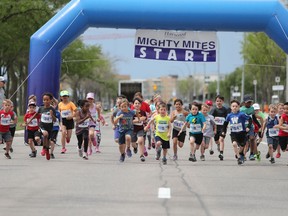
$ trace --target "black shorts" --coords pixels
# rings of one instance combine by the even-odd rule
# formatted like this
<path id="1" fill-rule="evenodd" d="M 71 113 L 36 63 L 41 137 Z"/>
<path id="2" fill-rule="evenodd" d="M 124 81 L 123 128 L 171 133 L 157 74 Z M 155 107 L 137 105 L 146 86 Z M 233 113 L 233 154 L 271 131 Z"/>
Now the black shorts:
<path id="1" fill-rule="evenodd" d="M 197 145 L 201 145 L 203 138 L 203 133 L 197 134 L 195 134 L 189 133 L 189 140 L 190 138 L 190 137 L 194 137 L 195 138 L 195 142 Z"/>
<path id="2" fill-rule="evenodd" d="M 173 128 L 172 134 L 172 138 L 173 140 L 176 136 L 177 137 L 179 142 L 183 142 L 184 143 L 186 135 L 186 131 L 182 131 L 182 132 L 178 137 L 179 132 L 180 131 L 178 131 L 174 129 Z"/>
<path id="3" fill-rule="evenodd" d="M 51 128 L 40 128 L 40 132 L 41 136 L 43 135 L 42 131 L 47 131 L 48 133 L 48 139 L 52 138 L 51 137 L 51 135 L 53 127 Z"/>
<path id="4" fill-rule="evenodd" d="M 65 118 L 63 118 L 62 121 L 62 125 L 64 125 L 65 126 L 67 130 L 74 129 L 74 120 L 72 119 L 68 120 Z"/>
<path id="5" fill-rule="evenodd" d="M 214 141 L 216 142 L 219 141 L 220 136 L 221 132 L 222 131 L 217 131 L 214 137 Z"/>
<path id="6" fill-rule="evenodd" d="M 170 144 L 169 140 L 167 141 L 163 140 L 161 137 L 157 136 L 155 136 L 155 142 L 161 142 L 162 149 L 170 149 Z"/>
<path id="7" fill-rule="evenodd" d="M 281 148 L 282 151 L 285 151 L 287 147 L 288 137 L 286 136 L 279 136 L 279 144 Z"/>
<path id="8" fill-rule="evenodd" d="M 16 127 L 10 127 L 9 129 L 12 137 L 14 137 L 16 129 Z"/>
<path id="9" fill-rule="evenodd" d="M 27 130 L 28 135 L 28 139 L 33 139 L 33 141 L 35 137 L 40 137 L 41 135 L 41 133 L 37 130 L 32 131 L 34 130 Z"/>
<path id="10" fill-rule="evenodd" d="M 57 139 L 58 134 L 58 130 L 53 130 L 51 133 L 50 140 L 54 142 L 55 144 Z"/>
<path id="11" fill-rule="evenodd" d="M 245 131 L 242 132 L 234 133 L 231 132 L 230 137 L 231 135 L 231 142 L 233 143 L 234 141 L 237 142 L 238 146 L 244 147 L 246 143 L 247 140 L 247 136 Z"/>

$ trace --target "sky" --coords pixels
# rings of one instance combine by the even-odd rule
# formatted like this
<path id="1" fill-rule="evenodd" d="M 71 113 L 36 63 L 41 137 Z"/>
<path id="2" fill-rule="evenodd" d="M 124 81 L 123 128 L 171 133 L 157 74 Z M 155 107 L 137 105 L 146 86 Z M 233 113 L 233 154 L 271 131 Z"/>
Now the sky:
<path id="1" fill-rule="evenodd" d="M 132 79 L 140 79 L 157 78 L 161 76 L 172 75 L 177 75 L 180 77 L 186 77 L 195 73 L 200 74 L 207 74 L 205 75 L 217 74 L 218 68 L 218 62 L 213 63 L 191 62 L 175 62 L 155 60 L 140 59 L 134 58 L 134 50 L 135 30 L 126 29 L 90 28 L 81 36 L 85 44 L 92 45 L 101 45 L 103 53 L 111 59 L 118 74 L 130 74 Z M 220 60 L 219 68 L 220 74 L 227 74 L 233 72 L 238 67 L 242 66 L 243 62 L 241 54 L 241 45 L 243 38 L 243 32 L 218 32 L 217 35 L 220 47 L 218 59 Z"/>

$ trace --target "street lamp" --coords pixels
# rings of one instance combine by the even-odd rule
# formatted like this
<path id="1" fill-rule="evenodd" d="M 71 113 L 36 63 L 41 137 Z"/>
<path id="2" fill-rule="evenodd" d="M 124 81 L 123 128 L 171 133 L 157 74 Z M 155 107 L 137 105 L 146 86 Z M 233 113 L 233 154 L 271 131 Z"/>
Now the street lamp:
<path id="1" fill-rule="evenodd" d="M 257 102 L 257 80 L 253 80 L 254 90 L 254 101 Z"/>

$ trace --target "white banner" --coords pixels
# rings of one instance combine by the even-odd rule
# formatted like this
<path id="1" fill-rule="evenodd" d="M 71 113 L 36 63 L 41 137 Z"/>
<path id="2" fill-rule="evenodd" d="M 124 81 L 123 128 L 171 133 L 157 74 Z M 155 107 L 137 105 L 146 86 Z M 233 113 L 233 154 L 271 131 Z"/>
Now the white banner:
<path id="1" fill-rule="evenodd" d="M 135 58 L 150 59 L 158 60 L 181 61 L 204 62 L 216 62 L 217 39 L 216 32 L 175 31 L 165 30 L 137 30 L 136 34 L 135 43 L 135 49 L 134 56 Z"/>

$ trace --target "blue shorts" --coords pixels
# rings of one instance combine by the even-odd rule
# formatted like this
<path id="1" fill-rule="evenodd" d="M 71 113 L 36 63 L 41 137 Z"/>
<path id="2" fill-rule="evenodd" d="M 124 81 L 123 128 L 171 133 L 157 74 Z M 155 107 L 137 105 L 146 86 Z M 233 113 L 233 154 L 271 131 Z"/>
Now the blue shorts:
<path id="1" fill-rule="evenodd" d="M 130 135 L 128 136 L 132 137 L 133 131 L 134 130 L 127 130 L 120 132 L 119 130 L 119 136 L 120 134 L 119 139 L 119 144 L 121 145 L 126 143 L 126 135 Z"/>
<path id="2" fill-rule="evenodd" d="M 117 127 L 115 127 L 114 132 L 114 140 L 119 140 L 120 135 L 119 132 L 119 128 Z"/>

